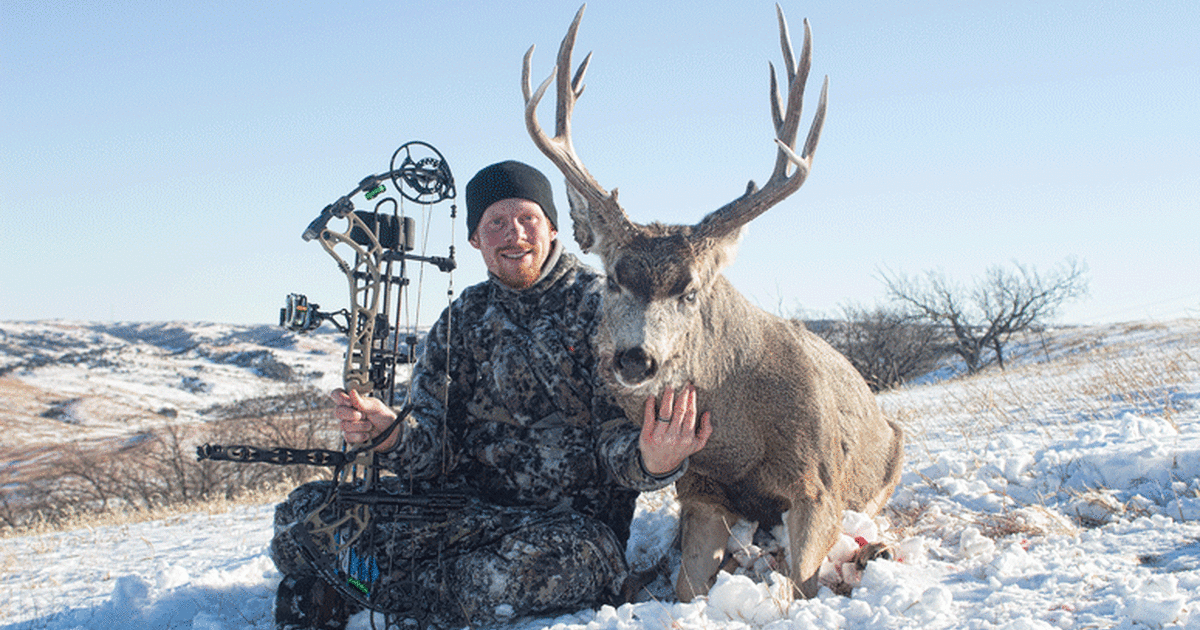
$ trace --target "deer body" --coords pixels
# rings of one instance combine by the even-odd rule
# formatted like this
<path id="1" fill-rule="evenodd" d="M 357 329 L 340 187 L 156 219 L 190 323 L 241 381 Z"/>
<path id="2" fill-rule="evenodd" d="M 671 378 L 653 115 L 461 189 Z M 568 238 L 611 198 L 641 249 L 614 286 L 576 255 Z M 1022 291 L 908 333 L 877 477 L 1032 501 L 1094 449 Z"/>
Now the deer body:
<path id="1" fill-rule="evenodd" d="M 815 596 L 817 570 L 841 529 L 842 512 L 848 509 L 874 514 L 884 505 L 899 477 L 902 457 L 901 430 L 882 415 L 869 388 L 849 362 L 820 338 L 802 326 L 753 307 L 719 272 L 673 296 L 664 287 L 657 300 L 646 300 L 611 281 L 596 342 L 602 374 L 607 376 L 629 418 L 640 418 L 647 396 L 691 381 L 697 389 L 697 407 L 711 412 L 714 431 L 705 448 L 690 458 L 688 472 L 675 484 L 681 505 L 683 563 L 676 590 L 683 601 L 706 592 L 720 564 L 730 529 L 740 516 L 769 529 L 787 515 L 793 564 L 790 572 L 805 597 Z M 704 265 L 663 256 L 662 248 L 647 247 L 655 255 L 644 262 L 662 268 L 702 269 Z M 644 252 L 627 248 L 603 258 L 611 271 L 638 267 L 628 260 Z M 648 359 L 623 367 L 621 358 L 633 349 Z"/>
<path id="2" fill-rule="evenodd" d="M 527 126 L 536 144 L 566 176 L 576 239 L 584 251 L 597 253 L 605 266 L 607 285 L 596 342 L 601 368 L 629 418 L 641 418 L 647 396 L 690 382 L 697 388 L 697 408 L 710 411 L 714 430 L 704 449 L 690 457 L 688 472 L 675 484 L 681 504 L 682 564 L 675 590 L 683 602 L 707 592 L 721 563 L 730 528 L 740 516 L 768 527 L 787 519 L 791 565 L 789 573 L 802 596 L 816 595 L 818 567 L 838 537 L 845 508 L 875 514 L 887 501 L 901 474 L 902 430 L 884 417 L 864 380 L 844 357 L 801 325 L 770 314 L 750 304 L 720 272 L 733 258 L 745 224 L 799 188 L 808 173 L 825 114 L 825 89 L 801 155 L 795 154 L 800 105 L 812 53 L 808 27 L 800 63 L 794 64 L 785 21 L 779 11 L 781 37 L 788 74 L 788 100 L 784 109 L 772 72 L 772 99 L 778 151 L 775 170 L 761 191 L 751 182 L 745 194 L 691 226 L 633 223 L 616 202 L 616 191 L 607 192 L 587 173 L 570 143 L 569 120 L 588 60 L 570 77 L 570 56 L 582 12 L 581 8 L 560 48 L 556 71 L 558 102 L 555 138 L 546 137 L 536 119 L 536 108 L 550 80 L 533 92 L 529 82 L 530 49 L 523 74 Z"/>

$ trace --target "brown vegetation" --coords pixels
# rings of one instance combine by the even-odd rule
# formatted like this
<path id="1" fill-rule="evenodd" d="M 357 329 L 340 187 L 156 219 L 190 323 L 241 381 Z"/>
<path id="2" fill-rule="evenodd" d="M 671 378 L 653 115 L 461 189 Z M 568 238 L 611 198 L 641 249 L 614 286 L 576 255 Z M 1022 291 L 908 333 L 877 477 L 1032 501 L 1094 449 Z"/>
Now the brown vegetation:
<path id="1" fill-rule="evenodd" d="M 299 390 L 287 396 L 243 401 L 212 413 L 217 418 L 206 423 L 188 424 L 172 421 L 155 430 L 129 438 L 96 440 L 41 447 L 23 452 L 19 461 L 9 453 L 10 465 L 0 469 L 0 535 L 18 533 L 34 527 L 57 525 L 113 511 L 154 513 L 168 507 L 217 500 L 232 500 L 270 488 L 294 485 L 329 472 L 303 466 L 196 461 L 196 446 L 203 443 L 246 444 L 300 448 L 331 448 L 336 437 L 330 430 L 328 398 L 314 390 Z"/>

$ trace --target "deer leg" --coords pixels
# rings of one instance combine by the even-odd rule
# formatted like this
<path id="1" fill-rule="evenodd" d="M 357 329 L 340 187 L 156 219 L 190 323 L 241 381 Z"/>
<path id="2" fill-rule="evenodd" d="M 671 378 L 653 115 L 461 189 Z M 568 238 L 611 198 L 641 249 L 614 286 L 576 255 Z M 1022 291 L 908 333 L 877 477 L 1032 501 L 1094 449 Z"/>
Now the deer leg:
<path id="1" fill-rule="evenodd" d="M 737 521 L 737 517 L 723 507 L 715 504 L 698 502 L 681 502 L 681 542 L 682 560 L 676 586 L 677 596 L 681 602 L 688 602 L 697 596 L 706 594 L 713 582 L 721 563 L 730 534 L 730 529 Z"/>
<path id="2" fill-rule="evenodd" d="M 818 575 L 821 564 L 836 541 L 841 527 L 842 510 L 829 496 L 820 496 L 798 500 L 787 514 L 790 552 L 792 556 L 791 577 L 801 596 L 807 599 L 816 596 L 819 589 Z"/>

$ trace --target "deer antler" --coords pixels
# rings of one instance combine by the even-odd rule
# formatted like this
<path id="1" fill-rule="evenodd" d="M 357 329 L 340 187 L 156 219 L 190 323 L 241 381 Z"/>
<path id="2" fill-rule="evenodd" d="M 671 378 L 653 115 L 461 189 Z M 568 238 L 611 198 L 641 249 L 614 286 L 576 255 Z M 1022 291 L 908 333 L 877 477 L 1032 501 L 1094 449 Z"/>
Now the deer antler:
<path id="1" fill-rule="evenodd" d="M 598 219 L 603 226 L 592 225 L 593 229 L 603 227 L 606 234 L 620 242 L 627 242 L 636 228 L 617 202 L 617 190 L 607 191 L 591 176 L 574 150 L 570 133 L 570 120 L 576 101 L 583 91 L 582 81 L 591 57 L 590 52 L 580 65 L 573 78 L 570 74 L 572 51 L 586 3 L 579 9 L 560 46 L 555 69 L 536 91 L 531 90 L 531 60 L 534 49 L 532 45 L 524 56 L 522 76 L 522 90 L 525 103 L 525 120 L 527 129 L 535 144 L 563 174 L 569 186 L 582 196 L 587 203 L 591 219 Z M 555 137 L 547 137 L 538 121 L 536 112 L 538 105 L 550 83 L 556 78 L 557 100 Z M 588 246 L 581 243 L 586 251 Z"/>
<path id="2" fill-rule="evenodd" d="M 795 65 L 792 47 L 787 25 L 782 9 L 776 4 L 782 51 L 787 71 L 788 89 L 786 110 L 780 98 L 774 65 L 770 63 L 770 91 L 772 115 L 778 149 L 774 170 L 762 189 L 758 189 L 754 182 L 750 181 L 744 194 L 740 197 L 711 213 L 695 226 L 691 237 L 696 240 L 722 236 L 741 227 L 787 197 L 800 188 L 809 173 L 824 121 L 827 102 L 828 76 L 824 81 L 817 109 L 801 154 L 797 155 L 794 150 L 801 114 L 804 91 L 811 64 L 811 31 L 808 21 L 804 21 L 805 36 L 799 65 Z M 789 176 L 787 171 L 792 164 L 796 171 Z"/>

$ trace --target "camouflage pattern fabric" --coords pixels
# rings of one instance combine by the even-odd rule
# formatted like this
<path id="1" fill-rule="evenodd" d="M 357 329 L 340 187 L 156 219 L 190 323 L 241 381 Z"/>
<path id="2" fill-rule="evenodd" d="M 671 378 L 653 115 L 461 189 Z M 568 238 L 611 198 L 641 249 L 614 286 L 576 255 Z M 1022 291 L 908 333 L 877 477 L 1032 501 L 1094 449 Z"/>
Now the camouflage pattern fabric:
<path id="1" fill-rule="evenodd" d="M 600 522 L 568 509 L 549 510 L 529 507 L 502 507 L 476 501 L 446 522 L 418 523 L 388 519 L 388 506 L 373 506 L 372 524 L 364 540 L 369 547 L 356 561 L 384 574 L 371 595 L 384 607 L 396 601 L 401 609 L 414 603 L 408 600 L 419 596 L 434 625 L 442 628 L 501 622 L 532 613 L 547 613 L 603 603 L 616 603 L 626 572 L 624 551 L 609 528 Z M 271 556 L 282 573 L 294 582 L 315 575 L 293 534 L 298 521 L 327 498 L 331 482 L 315 482 L 296 488 L 276 510 L 276 533 L 270 548 Z M 358 608 L 351 602 L 336 602 L 353 612 Z M 419 593 L 413 594 L 413 584 L 422 585 Z"/>
<path id="2" fill-rule="evenodd" d="M 401 441 L 381 459 L 397 476 L 383 479 L 419 494 L 424 488 L 461 489 L 481 498 L 449 523 L 422 525 L 388 521 L 385 509 L 372 511 L 373 555 L 393 584 L 409 581 L 439 585 L 438 614 L 449 620 L 488 623 L 522 615 L 588 607 L 615 601 L 626 572 L 624 552 L 637 493 L 666 486 L 684 473 L 684 467 L 662 478 L 645 471 L 638 451 L 639 423 L 629 421 L 604 389 L 591 343 L 598 321 L 603 278 L 556 245 L 543 277 L 531 288 L 517 292 L 493 279 L 468 288 L 443 314 L 427 336 L 423 354 L 413 373 L 414 410 L 404 422 Z M 297 553 L 289 528 L 318 505 L 328 488 L 310 484 L 297 489 L 277 511 L 272 556 L 285 577 L 311 572 Z"/>

